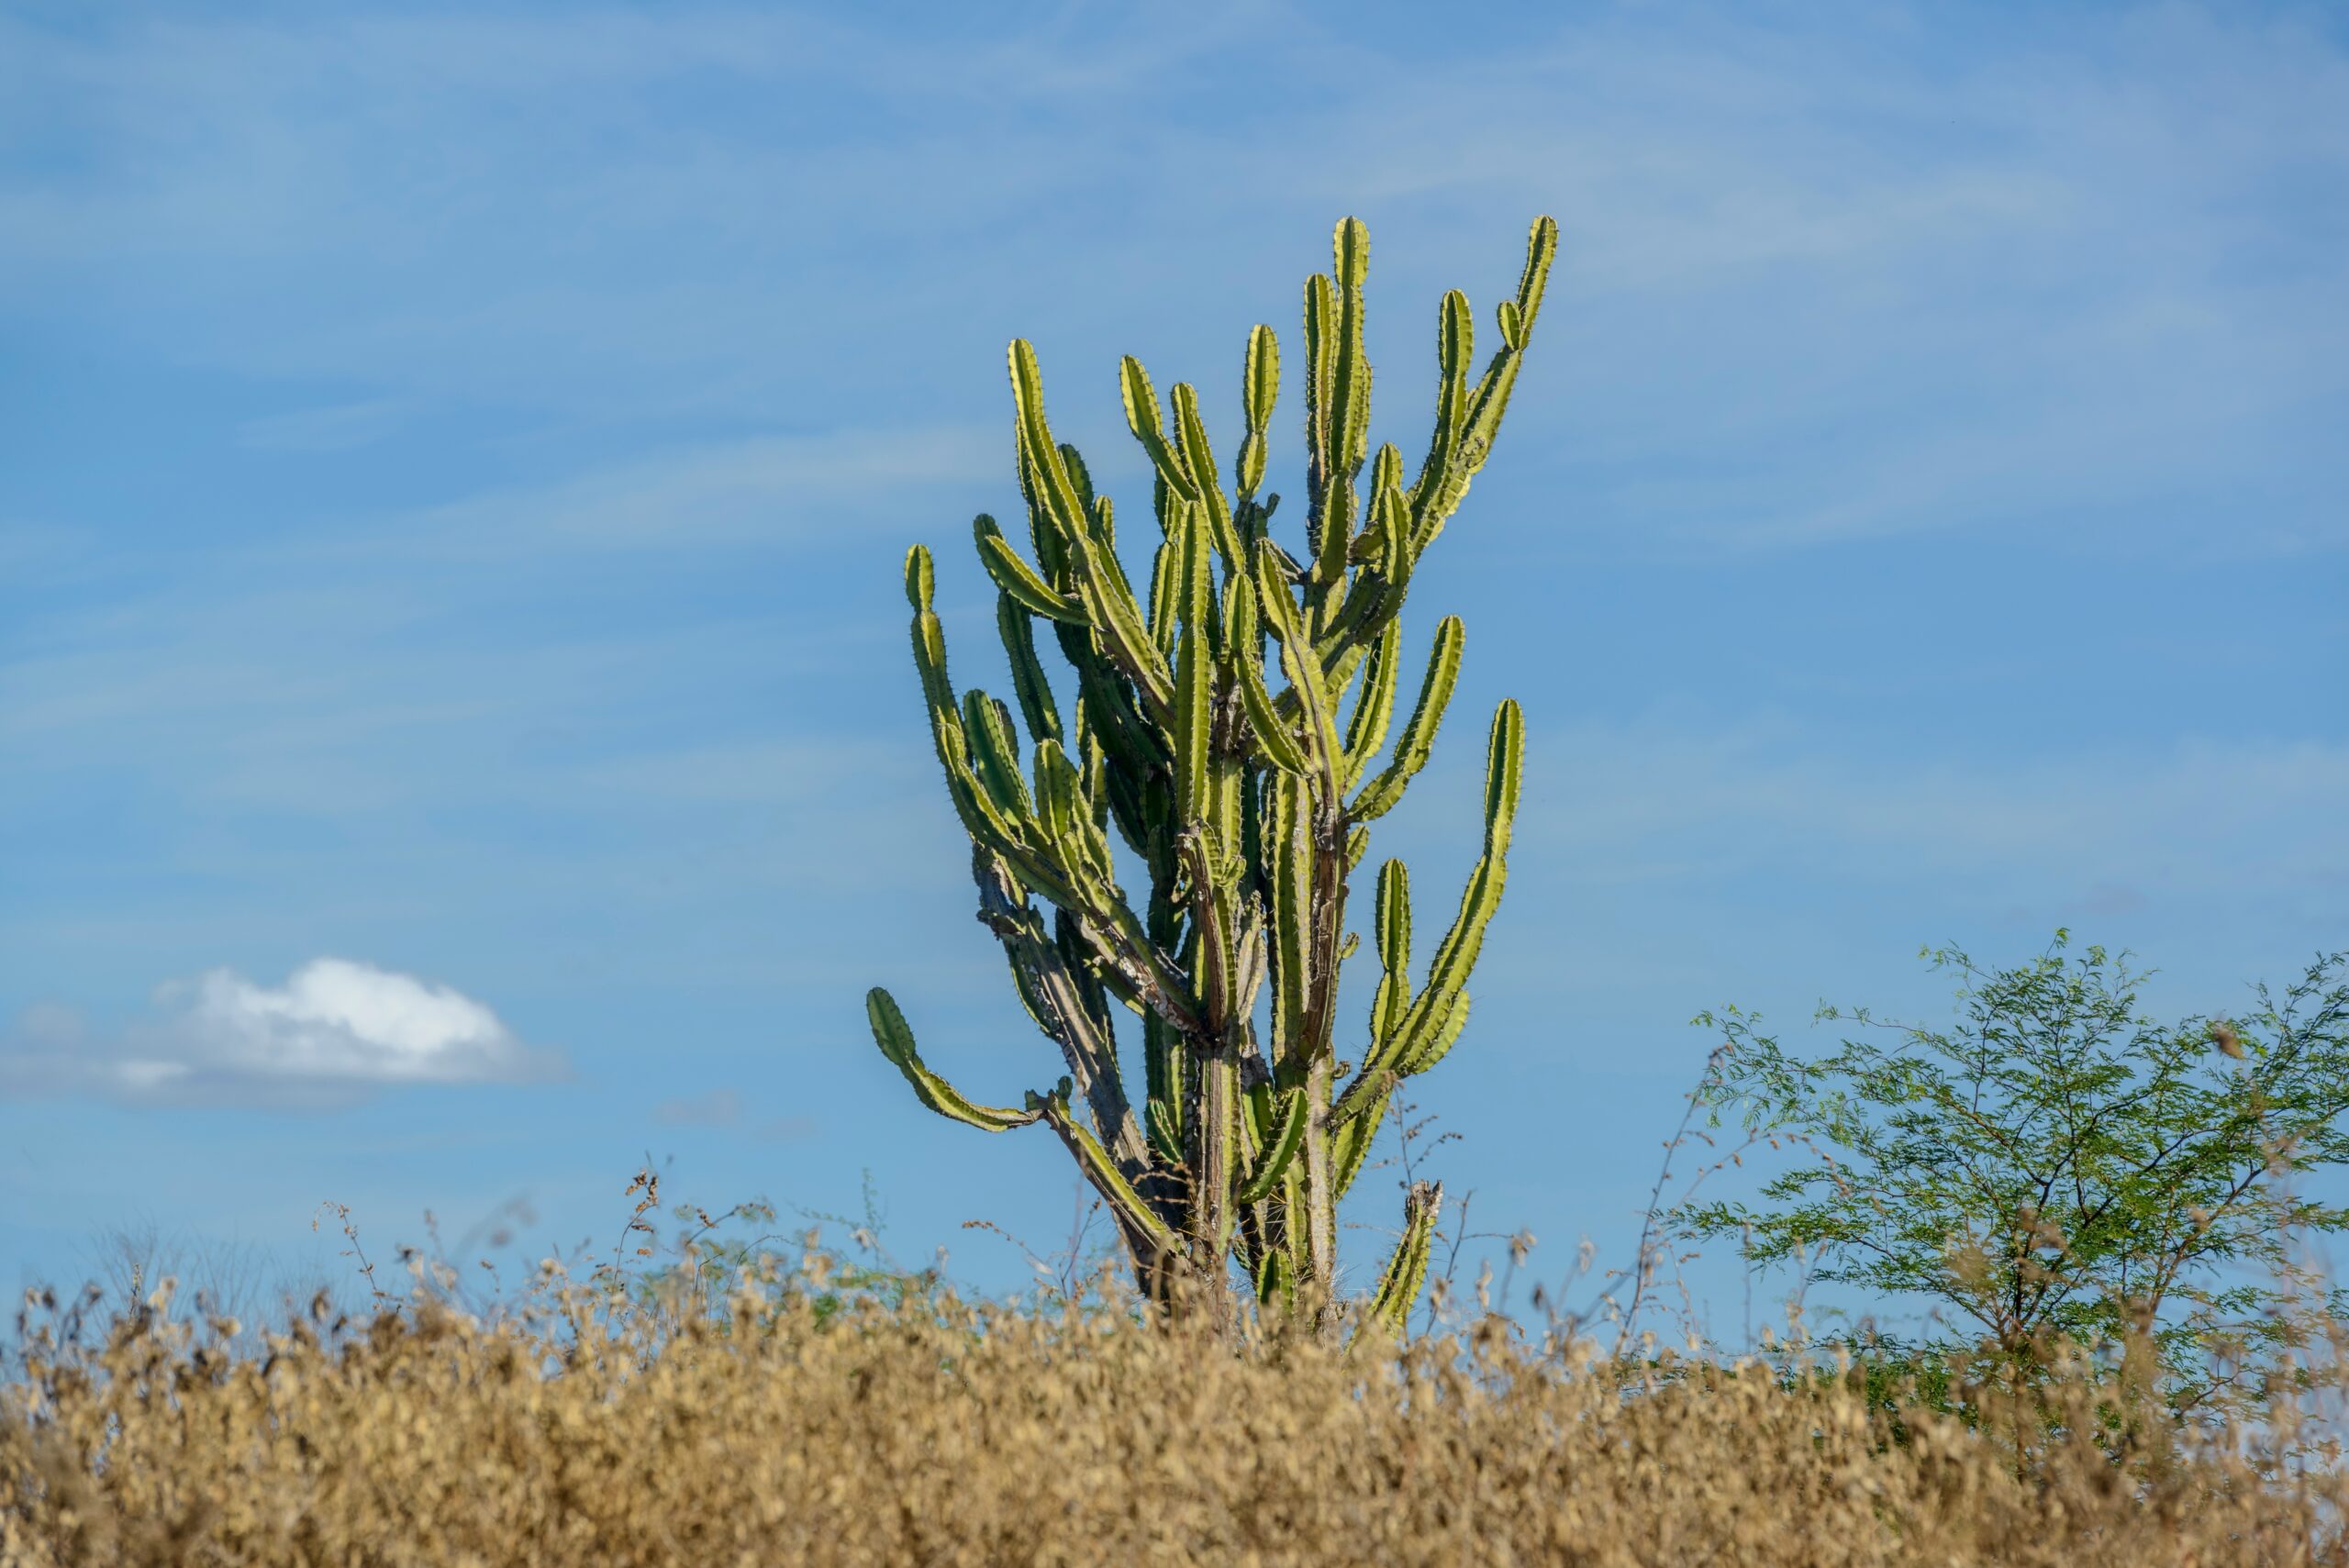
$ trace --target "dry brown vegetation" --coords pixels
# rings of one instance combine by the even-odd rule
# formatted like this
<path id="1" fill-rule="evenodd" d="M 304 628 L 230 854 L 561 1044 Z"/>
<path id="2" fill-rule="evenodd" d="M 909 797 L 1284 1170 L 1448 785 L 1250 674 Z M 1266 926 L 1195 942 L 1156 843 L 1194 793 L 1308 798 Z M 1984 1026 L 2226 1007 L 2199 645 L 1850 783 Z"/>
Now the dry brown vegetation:
<path id="1" fill-rule="evenodd" d="M 147 1310 L 77 1334 L 68 1313 L 33 1311 L 17 1377 L 0 1396 L 0 1559 L 10 1564 L 1026 1564 L 1363 1563 L 2121 1564 L 2338 1562 L 2339 1475 L 2273 1428 L 2183 1440 L 2127 1436 L 2122 1386 L 2087 1372 L 2057 1379 L 2028 1421 L 1960 1421 L 1869 1397 L 1831 1364 L 1807 1382 L 1762 1362 L 1590 1363 L 1494 1318 L 1398 1351 L 1162 1332 L 1109 1305 L 1022 1312 L 929 1294 L 899 1306 L 823 1292 L 806 1273 L 745 1281 L 720 1311 L 679 1318 L 548 1281 L 532 1306 L 488 1320 L 414 1302 L 343 1322 L 327 1307 L 227 1351 L 237 1325 Z"/>

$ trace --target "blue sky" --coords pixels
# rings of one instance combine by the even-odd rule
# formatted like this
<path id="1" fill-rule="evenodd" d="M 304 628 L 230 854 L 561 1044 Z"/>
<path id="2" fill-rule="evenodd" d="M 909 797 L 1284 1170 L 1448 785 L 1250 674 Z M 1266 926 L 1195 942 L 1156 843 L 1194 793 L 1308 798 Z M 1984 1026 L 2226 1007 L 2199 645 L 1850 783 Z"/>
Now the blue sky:
<path id="1" fill-rule="evenodd" d="M 1414 585 L 1417 628 L 1461 612 L 1469 651 L 1450 742 L 1381 840 L 1440 902 L 1474 859 L 1482 714 L 1514 694 L 1530 726 L 1523 822 L 1470 1034 L 1421 1096 L 1457 1134 L 1436 1166 L 1493 1229 L 1531 1228 L 1554 1274 L 1583 1234 L 1620 1262 L 1681 1096 L 1712 1041 L 1687 1018 L 1727 1000 L 1801 1027 L 1821 997 L 1934 1017 L 1947 986 L 1914 961 L 1928 940 L 2018 961 L 2061 925 L 2158 964 L 2161 1009 L 2224 1009 L 2349 933 L 2349 30 L 2323 7 L 1494 6 L 1439 25 L 1424 6 L 16 6 L 0 8 L 0 1269 L 59 1279 L 125 1222 L 269 1250 L 295 1273 L 341 1267 L 308 1220 L 331 1197 L 387 1244 L 526 1195 L 540 1218 L 518 1251 L 616 1233 L 642 1154 L 674 1155 L 674 1195 L 849 1207 L 869 1167 L 898 1250 L 996 1289 L 1022 1268 L 973 1218 L 1053 1244 L 1074 1180 L 1047 1137 L 985 1138 L 921 1112 L 864 1035 L 863 990 L 890 984 L 941 1068 L 996 1102 L 1054 1073 L 981 929 L 907 660 L 898 560 L 929 540 L 962 676 L 986 681 L 992 594 L 964 544 L 972 512 L 1016 513 L 1003 344 L 1036 340 L 1062 432 L 1137 504 L 1147 481 L 1113 392 L 1119 353 L 1201 385 L 1210 429 L 1234 428 L 1244 331 L 1264 319 L 1294 343 L 1299 287 L 1345 212 L 1369 223 L 1376 428 L 1412 450 L 1432 397 L 1435 301 L 1461 285 L 1488 320 L 1537 212 L 1561 221 L 1562 259 L 1498 453 Z M 1272 487 L 1297 489 L 1297 407 L 1284 404 Z"/>

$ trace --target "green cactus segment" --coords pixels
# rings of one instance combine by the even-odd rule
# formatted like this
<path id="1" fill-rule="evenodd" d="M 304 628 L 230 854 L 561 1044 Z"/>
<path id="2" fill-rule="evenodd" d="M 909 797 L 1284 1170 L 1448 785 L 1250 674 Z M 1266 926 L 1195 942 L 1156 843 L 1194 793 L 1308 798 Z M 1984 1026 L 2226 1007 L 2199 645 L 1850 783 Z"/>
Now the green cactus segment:
<path id="1" fill-rule="evenodd" d="M 1329 359 L 1328 406 L 1320 431 L 1323 440 L 1321 518 L 1313 580 L 1318 593 L 1324 593 L 1343 575 L 1353 517 L 1353 482 L 1364 454 L 1371 373 L 1363 347 L 1364 284 L 1366 273 L 1369 244 L 1365 228 L 1352 217 L 1338 225 L 1333 236 L 1335 318 Z"/>
<path id="2" fill-rule="evenodd" d="M 1399 621 L 1391 621 L 1370 653 L 1344 741 L 1343 784 L 1348 789 L 1356 785 L 1367 763 L 1383 747 L 1391 718 L 1397 688 L 1401 637 Z"/>
<path id="3" fill-rule="evenodd" d="M 1008 593 L 999 593 L 997 610 L 998 630 L 1010 669 L 1022 719 L 1031 735 L 1041 740 L 1059 741 L 1063 735 L 1059 711 L 1048 679 L 1036 654 L 1030 612 Z"/>
<path id="4" fill-rule="evenodd" d="M 1279 371 L 1277 339 L 1270 327 L 1259 323 L 1252 331 L 1243 364 L 1243 408 L 1247 433 L 1235 462 L 1234 476 L 1237 494 L 1244 503 L 1252 497 L 1262 484 L 1268 454 L 1266 432 L 1278 391 Z"/>
<path id="5" fill-rule="evenodd" d="M 1415 1040 L 1408 1053 L 1398 1063 L 1397 1071 L 1404 1076 L 1415 1076 L 1425 1072 L 1442 1060 L 1460 1036 L 1468 1019 L 1472 998 L 1464 989 L 1453 994 L 1450 1003 L 1423 1038 Z"/>
<path id="6" fill-rule="evenodd" d="M 1406 1329 L 1408 1318 L 1424 1283 L 1432 1240 L 1441 1212 L 1442 1191 L 1441 1184 L 1417 1183 L 1406 1198 L 1404 1232 L 1387 1263 L 1368 1308 L 1367 1320 L 1389 1335 L 1399 1338 Z"/>
<path id="7" fill-rule="evenodd" d="M 1137 359 L 1130 355 L 1121 360 L 1120 387 L 1129 428 L 1152 460 L 1160 478 L 1185 502 L 1199 499 L 1199 488 L 1164 438 L 1161 407 L 1145 369 Z"/>
<path id="8" fill-rule="evenodd" d="M 1305 1018 L 1310 1003 L 1309 945 L 1314 924 L 1312 891 L 1312 848 L 1302 780 L 1278 775 L 1271 783 L 1272 802 L 1266 853 L 1271 863 L 1274 996 L 1274 1036 L 1281 1052 L 1275 1069 L 1290 1065 L 1301 1056 Z"/>
<path id="9" fill-rule="evenodd" d="M 1348 808 L 1348 815 L 1354 822 L 1368 822 L 1383 815 L 1398 802 L 1411 780 L 1427 762 L 1458 676 L 1465 630 L 1457 617 L 1446 617 L 1440 626 L 1417 701 L 1387 767 L 1367 784 Z"/>
<path id="10" fill-rule="evenodd" d="M 1414 547 L 1423 550 L 1435 538 L 1465 495 L 1468 485 L 1489 454 L 1522 362 L 1558 246 L 1557 226 L 1545 217 L 1535 223 L 1529 236 L 1527 257 L 1515 298 L 1503 301 L 1497 312 L 1504 344 L 1489 362 L 1469 399 L 1441 473 L 1428 488 L 1423 504 L 1415 508 Z"/>
<path id="11" fill-rule="evenodd" d="M 1332 1154 L 1335 1191 L 1341 1199 L 1365 1163 L 1368 1152 L 1382 1124 L 1389 1102 L 1383 1095 L 1362 1115 L 1337 1128 L 1332 1137 Z"/>
<path id="12" fill-rule="evenodd" d="M 1257 747 L 1275 766 L 1292 774 L 1304 774 L 1310 765 L 1307 753 L 1292 731 L 1293 727 L 1283 718 L 1266 684 L 1254 645 L 1252 598 L 1243 580 L 1234 606 L 1245 613 L 1245 619 L 1235 616 L 1235 662 L 1242 702 Z"/>
<path id="13" fill-rule="evenodd" d="M 867 1012 L 874 1037 L 884 1056 L 898 1068 L 924 1106 L 940 1115 L 995 1133 L 1033 1123 L 1041 1114 L 1032 1109 L 1018 1111 L 985 1106 L 969 1100 L 921 1062 L 912 1033 L 897 1006 L 885 989 L 875 987 L 867 994 Z"/>
<path id="14" fill-rule="evenodd" d="M 1069 1115 L 1068 1084 L 1065 1079 L 1053 1095 L 1028 1094 L 1028 1119 L 1042 1119 L 1061 1136 L 1087 1179 L 1100 1194 L 1137 1252 L 1155 1259 L 1179 1251 L 1179 1238 L 1125 1176 L 1093 1133 Z"/>
<path id="15" fill-rule="evenodd" d="M 1178 813 L 1185 823 L 1201 823 L 1212 815 L 1208 793 L 1213 740 L 1211 710 L 1216 662 L 1209 647 L 1208 606 L 1211 588 L 1208 545 L 1197 509 L 1186 507 L 1168 569 L 1175 576 L 1174 614 L 1180 628 L 1176 657 L 1174 750 Z"/>
<path id="16" fill-rule="evenodd" d="M 1080 626 L 1087 624 L 1082 605 L 1055 590 L 1023 560 L 1002 535 L 993 517 L 982 513 L 974 518 L 974 528 L 980 561 L 1001 591 L 1030 611 L 1064 623 Z"/>
<path id="17" fill-rule="evenodd" d="M 1373 1047 L 1361 1070 L 1331 1106 L 1330 1125 L 1342 1129 L 1382 1103 L 1399 1079 L 1424 1072 L 1446 1055 L 1464 1029 L 1470 1006 L 1464 984 L 1481 950 L 1484 932 L 1499 904 L 1506 880 L 1506 858 L 1521 779 L 1522 717 L 1514 701 L 1505 701 L 1497 711 L 1488 743 L 1485 850 L 1463 894 L 1460 909 L 1433 958 L 1425 989 L 1413 999 L 1401 971 L 1408 957 L 1408 884 L 1399 863 L 1390 862 L 1380 881 L 1379 935 L 1385 973 L 1374 1003 Z"/>
<path id="18" fill-rule="evenodd" d="M 1017 546 L 987 514 L 972 523 L 1010 674 L 1006 700 L 952 684 L 930 552 L 916 546 L 904 566 L 916 670 L 949 797 L 969 837 L 981 921 L 1000 944 L 1015 990 L 1038 1029 L 1059 1047 L 1066 1077 L 1018 1111 L 974 1104 L 925 1067 L 885 991 L 867 999 L 875 1040 L 930 1110 L 993 1131 L 1045 1120 L 1116 1216 L 1140 1284 L 1157 1300 L 1235 1314 L 1241 1277 L 1264 1307 L 1330 1326 L 1339 1274 L 1337 1202 L 1361 1173 L 1399 1082 L 1437 1063 L 1464 1034 L 1470 977 L 1501 894 L 1520 779 L 1522 716 L 1504 703 L 1488 742 L 1484 848 L 1452 923 L 1415 983 L 1409 878 L 1399 861 L 1379 867 L 1374 921 L 1347 929 L 1351 879 L 1370 855 L 1373 824 L 1394 807 L 1429 761 L 1458 678 L 1464 635 L 1456 617 L 1439 623 L 1413 708 L 1397 728 L 1405 608 L 1422 557 L 1487 457 L 1542 306 L 1557 230 L 1541 221 L 1481 374 L 1467 297 L 1448 293 L 1439 309 L 1435 429 L 1415 475 L 1396 446 L 1370 441 L 1372 370 L 1363 344 L 1369 236 L 1350 217 L 1333 231 L 1331 270 L 1307 284 L 1302 358 L 1307 502 L 1302 540 L 1272 537 L 1279 495 L 1262 496 L 1283 367 L 1271 328 L 1250 331 L 1241 369 L 1241 439 L 1222 472 L 1193 384 L 1175 381 L 1163 402 L 1139 359 L 1118 365 L 1127 427 L 1148 459 L 1155 537 L 1130 556 L 1150 576 L 1129 581 L 1114 507 L 1074 448 L 1054 439 L 1033 348 L 1009 344 L 1017 473 L 1029 533 Z M 1403 1239 L 1371 1305 L 1372 1321 L 1399 1329 L 1422 1284 L 1440 1193 L 1414 1188 Z M 1375 947 L 1380 973 L 1352 1080 L 1338 1082 L 1340 975 L 1359 947 Z M 1114 1024 L 1119 1006 L 1140 1018 L 1139 1079 L 1130 1094 Z M 1059 693 L 1041 654 L 1061 656 Z"/>
<path id="19" fill-rule="evenodd" d="M 1463 895 L 1460 911 L 1433 959 L 1428 984 L 1430 992 L 1458 989 L 1476 960 L 1485 929 L 1500 900 L 1506 875 L 1506 858 L 1521 779 L 1522 717 L 1515 701 L 1504 701 L 1496 712 L 1488 744 L 1485 851 Z"/>
<path id="20" fill-rule="evenodd" d="M 1295 1279 L 1291 1261 L 1286 1252 L 1275 1250 L 1267 1251 L 1255 1273 L 1256 1299 L 1261 1307 L 1285 1311 L 1293 1310 L 1295 1302 Z"/>
<path id="21" fill-rule="evenodd" d="M 1070 476 L 1070 465 L 1052 437 L 1044 414 L 1041 381 L 1031 346 L 1023 339 L 1014 341 L 1009 356 L 1024 463 L 1030 475 L 1030 491 L 1039 496 L 1070 563 L 1078 594 L 1095 633 L 1154 708 L 1163 712 L 1171 701 L 1171 676 L 1151 641 L 1146 622 L 1118 562 L 1106 498 L 1089 513 Z"/>
<path id="22" fill-rule="evenodd" d="M 1303 730 L 1308 766 L 1321 782 L 1324 798 L 1333 798 L 1341 792 L 1344 759 L 1336 736 L 1333 713 L 1319 659 L 1316 655 L 1286 588 L 1276 549 L 1267 541 L 1259 544 L 1257 554 L 1256 588 L 1263 620 L 1280 645 L 1281 666 L 1297 698 L 1304 721 Z"/>
<path id="23" fill-rule="evenodd" d="M 1376 944 L 1382 968 L 1381 979 L 1373 1004 L 1372 1038 L 1384 1040 L 1397 1038 L 1412 1000 L 1409 971 L 1411 931 L 1408 868 L 1400 860 L 1389 860 L 1382 866 L 1376 886 Z"/>
<path id="24" fill-rule="evenodd" d="M 1174 1118 L 1175 1115 L 1172 1101 L 1154 1097 L 1149 1104 L 1146 1114 L 1147 1136 L 1151 1148 L 1167 1166 L 1183 1165 L 1186 1159 L 1182 1132 Z"/>
<path id="25" fill-rule="evenodd" d="M 1309 1097 L 1301 1087 L 1280 1095 L 1275 1122 L 1256 1162 L 1241 1182 L 1235 1197 L 1241 1205 L 1259 1203 L 1271 1195 L 1280 1184 L 1302 1145 L 1309 1118 Z"/>
<path id="26" fill-rule="evenodd" d="M 1200 1095 L 1199 1113 L 1195 1124 L 1197 1144 L 1189 1165 L 1200 1177 L 1196 1191 L 1196 1237 L 1206 1251 L 1202 1262 L 1219 1265 L 1230 1250 L 1237 1214 L 1237 1168 L 1239 1162 L 1241 1112 L 1236 1061 L 1228 1050 L 1219 1050 L 1204 1056 L 1199 1064 Z"/>
<path id="27" fill-rule="evenodd" d="M 1032 815 L 1007 714 L 999 705 L 975 687 L 963 695 L 963 726 L 979 778 L 998 812 L 1013 821 Z"/>
<path id="28" fill-rule="evenodd" d="M 1409 496 L 1415 534 L 1426 528 L 1437 495 L 1442 492 L 1464 431 L 1472 396 L 1467 381 L 1474 350 L 1474 316 L 1466 295 L 1456 290 L 1447 293 L 1441 306 L 1438 336 L 1439 387 L 1436 415 L 1430 447 Z"/>
<path id="29" fill-rule="evenodd" d="M 1211 537 L 1228 569 L 1235 571 L 1247 556 L 1236 532 L 1233 513 L 1217 481 L 1213 453 L 1197 406 L 1195 390 L 1188 384 L 1177 384 L 1172 391 L 1182 458 L 1188 471 L 1197 477 L 1198 499 L 1205 509 Z"/>
<path id="30" fill-rule="evenodd" d="M 1558 244 L 1559 233 L 1554 220 L 1543 217 L 1533 225 L 1529 236 L 1528 254 L 1520 278 L 1515 304 L 1520 321 L 1520 335 L 1530 328 L 1539 311 Z M 1511 346 L 1522 349 L 1521 341 Z"/>

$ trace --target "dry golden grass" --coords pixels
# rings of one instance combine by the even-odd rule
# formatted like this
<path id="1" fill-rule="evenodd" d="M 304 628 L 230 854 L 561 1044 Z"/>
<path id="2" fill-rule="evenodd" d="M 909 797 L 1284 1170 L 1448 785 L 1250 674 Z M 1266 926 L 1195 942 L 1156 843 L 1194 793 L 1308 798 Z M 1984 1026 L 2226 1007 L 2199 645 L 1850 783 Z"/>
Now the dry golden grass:
<path id="1" fill-rule="evenodd" d="M 1926 1413 L 1889 1413 L 1831 1374 L 1804 1390 L 1758 1364 L 1564 1373 L 1497 1322 L 1397 1354 L 1353 1355 L 1317 1342 L 1238 1343 L 1152 1329 L 1113 1309 L 1023 1314 L 930 1296 L 901 1310 L 865 1301 L 839 1311 L 789 1279 L 737 1295 L 727 1328 L 708 1317 L 677 1325 L 551 1288 L 541 1307 L 492 1324 L 420 1305 L 345 1329 L 299 1320 L 250 1354 L 224 1354 L 217 1334 L 155 1313 L 120 1320 L 85 1349 L 35 1322 L 17 1377 L 0 1396 L 0 1560 L 8 1564 L 651 1565 L 820 1564 L 2021 1564 L 2288 1563 L 2345 1561 L 2332 1531 L 2343 1488 L 2332 1472 L 2265 1462 L 2244 1435 L 2196 1447 L 2099 1443 L 2086 1415 L 2114 1390 L 2083 1375 L 2056 1388 L 2054 1412 L 2072 1432 L 2018 1446 Z"/>

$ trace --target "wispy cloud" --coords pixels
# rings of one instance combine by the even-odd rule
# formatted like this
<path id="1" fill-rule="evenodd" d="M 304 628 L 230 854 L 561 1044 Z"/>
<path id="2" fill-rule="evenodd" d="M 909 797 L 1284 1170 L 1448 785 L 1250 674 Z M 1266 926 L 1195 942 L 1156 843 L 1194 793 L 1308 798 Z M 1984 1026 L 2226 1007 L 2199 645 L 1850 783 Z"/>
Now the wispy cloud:
<path id="1" fill-rule="evenodd" d="M 670 1099 L 654 1106 L 652 1119 L 663 1127 L 741 1132 L 761 1142 L 791 1142 L 815 1137 L 819 1129 L 816 1118 L 806 1116 L 774 1117 L 754 1122 L 747 1120 L 744 1098 L 740 1091 L 727 1086 L 700 1095 Z"/>
<path id="2" fill-rule="evenodd" d="M 2273 551 L 2341 540 L 2310 454 L 2348 386 L 2349 329 L 2325 211 L 2349 180 L 2349 63 L 2313 16 L 2281 7 L 2100 7 L 2028 36 L 1826 6 L 1772 16 L 1700 6 L 1634 6 L 1423 50 L 1294 6 L 1234 4 L 1167 26 L 1140 12 L 1056 15 L 931 37 L 765 10 L 690 6 L 655 21 L 618 7 L 554 17 L 406 15 L 204 28 L 131 23 L 77 35 L 17 23 L 0 38 L 24 84 L 15 114 L 77 127 L 96 156 L 0 180 L 0 293 L 57 311 L 61 276 L 133 255 L 173 272 L 172 287 L 106 298 L 185 357 L 262 376 L 316 376 L 600 424 L 694 416 L 813 425 L 875 406 L 916 425 L 1000 390 L 991 358 L 1013 329 L 1053 336 L 1119 323 L 1135 345 L 1200 342 L 1209 325 L 1292 296 L 1292 272 L 1339 205 L 1364 208 L 1380 239 L 1373 346 L 1425 353 L 1424 310 L 1402 306 L 1544 207 L 1567 229 L 1548 330 L 1577 371 L 1513 415 L 1520 443 L 1574 462 L 1586 523 L 1653 546 L 1795 549 L 1864 537 L 2049 522 L 2143 539 L 2148 510 L 2188 510 L 2214 547 Z M 664 475 L 584 472 L 558 502 L 575 538 L 653 538 L 651 501 L 675 496 L 681 527 L 727 534 L 777 500 L 775 470 L 820 484 L 825 455 L 759 441 L 685 456 Z M 807 103 L 829 128 L 815 156 L 782 103 Z M 461 502 L 451 524 L 512 517 L 511 497 Z M 1192 201 L 1131 195 L 1213 189 L 1213 221 Z M 1229 69 L 1231 37 L 1250 39 L 1252 72 Z M 1264 95 L 1252 70 L 1302 89 Z M 700 112 L 666 112 L 687 83 Z"/>
<path id="3" fill-rule="evenodd" d="M 809 530 L 892 509 L 902 514 L 917 497 L 940 487 L 967 488 L 1002 474 L 1009 442 L 1001 427 L 955 426 L 900 428 L 838 428 L 813 435 L 774 435 L 707 443 L 585 470 L 542 484 L 487 493 L 400 518 L 376 530 L 362 550 L 411 552 L 438 549 L 481 554 L 563 547 L 678 547 L 751 543 L 772 545 L 796 540 Z"/>
<path id="4" fill-rule="evenodd" d="M 244 446 L 257 450 L 318 453 L 351 450 L 377 442 L 395 428 L 402 416 L 402 405 L 392 399 L 375 399 L 299 409 L 247 421 L 239 429 L 239 439 Z"/>
<path id="5" fill-rule="evenodd" d="M 1575 875 L 1617 881 L 1716 880 L 1763 868 L 1776 873 L 1898 880 L 1961 875 L 2032 889 L 2067 883 L 2104 910 L 2156 884 L 2174 896 L 2312 890 L 2349 881 L 2349 842 L 2331 826 L 2337 801 L 2349 796 L 2349 746 L 2315 740 L 2221 744 L 2207 741 L 2026 754 L 1879 755 L 1783 721 L 1754 720 L 1711 731 L 1670 725 L 1574 727 L 1543 740 L 1533 773 L 1539 790 L 1520 836 L 1572 855 Z"/>
<path id="6" fill-rule="evenodd" d="M 15 1095 L 80 1092 L 131 1102 L 254 1103 L 302 1109 L 340 1106 L 390 1087 L 546 1081 L 566 1072 L 561 1053 L 527 1046 L 488 1006 L 450 987 L 362 962 L 325 956 L 301 966 L 279 987 L 263 986 L 224 968 L 162 984 L 154 994 L 152 1015 L 110 1035 L 93 1034 L 73 1011 L 55 1004 L 36 1005 L 0 1042 L 0 1092 Z"/>
<path id="7" fill-rule="evenodd" d="M 739 1091 L 731 1088 L 721 1088 L 698 1095 L 669 1099 L 655 1106 L 652 1115 L 655 1121 L 664 1126 L 724 1128 L 738 1125 L 742 1118 L 742 1098 Z"/>

